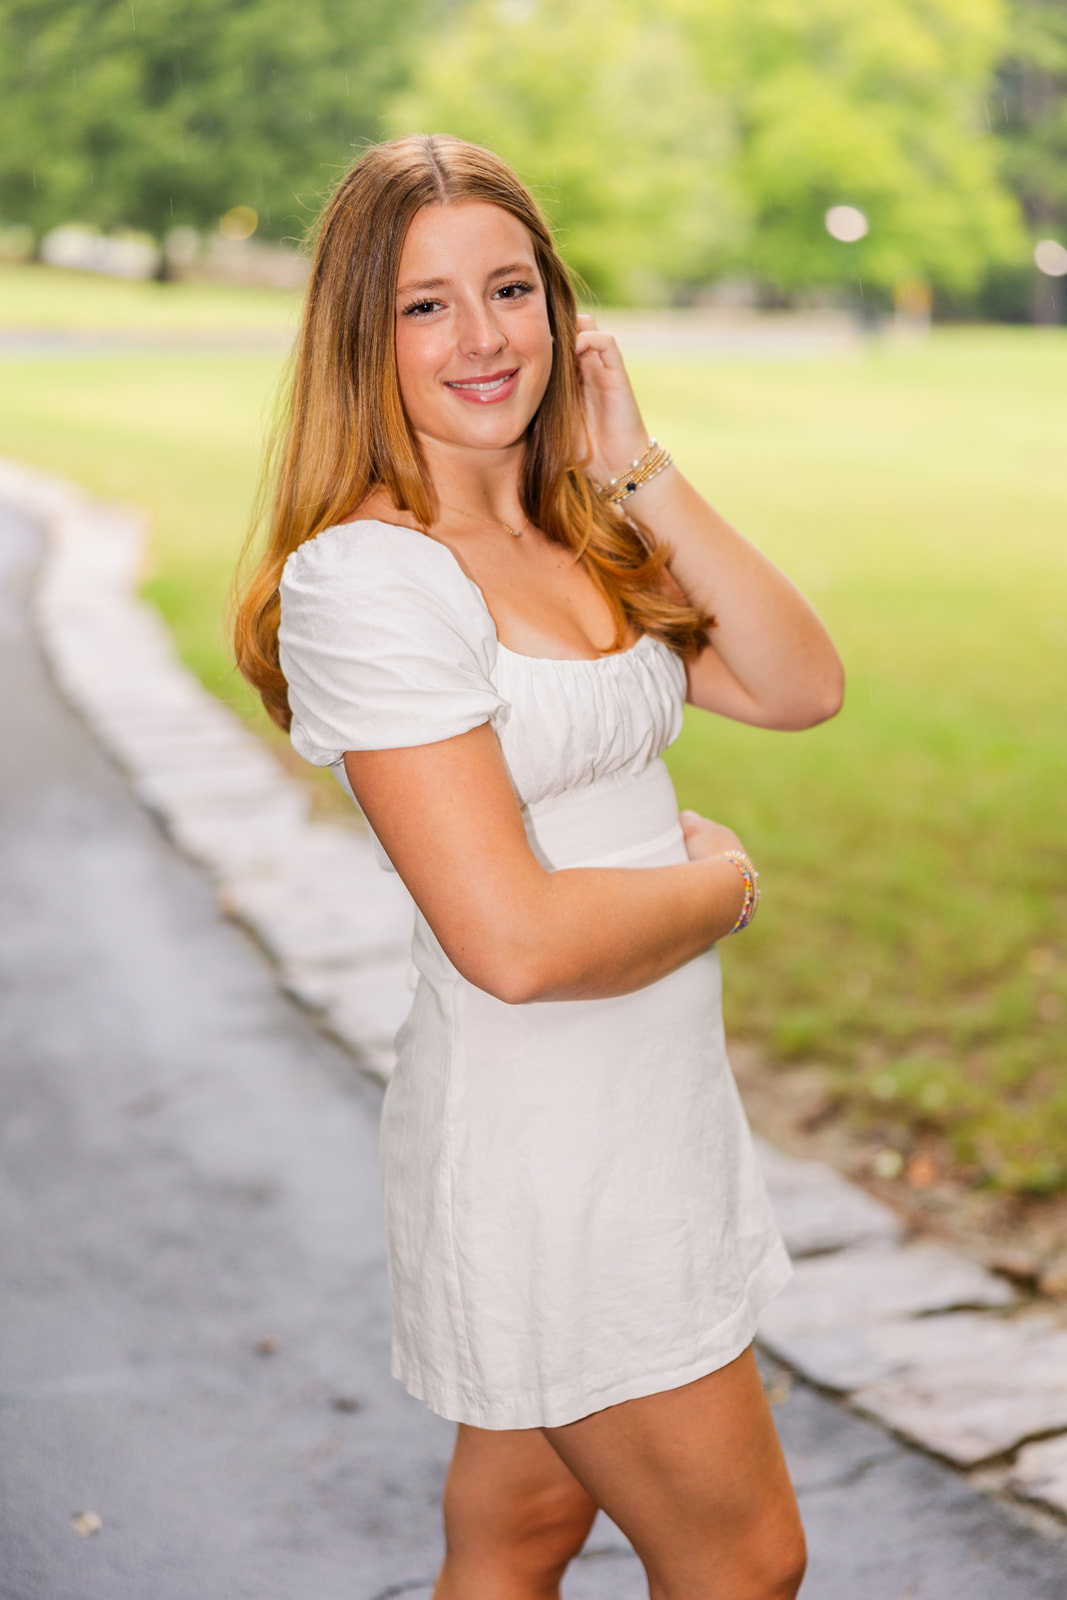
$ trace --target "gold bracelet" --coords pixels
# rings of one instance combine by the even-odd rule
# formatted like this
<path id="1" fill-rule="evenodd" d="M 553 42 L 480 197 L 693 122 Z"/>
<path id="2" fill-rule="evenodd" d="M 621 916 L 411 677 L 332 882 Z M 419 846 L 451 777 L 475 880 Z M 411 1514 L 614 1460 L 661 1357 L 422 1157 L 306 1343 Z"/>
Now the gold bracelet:
<path id="1" fill-rule="evenodd" d="M 619 504 L 672 464 L 673 458 L 653 437 L 646 451 L 632 462 L 628 470 L 611 479 L 608 484 L 598 487 L 600 497 L 612 504 Z"/>

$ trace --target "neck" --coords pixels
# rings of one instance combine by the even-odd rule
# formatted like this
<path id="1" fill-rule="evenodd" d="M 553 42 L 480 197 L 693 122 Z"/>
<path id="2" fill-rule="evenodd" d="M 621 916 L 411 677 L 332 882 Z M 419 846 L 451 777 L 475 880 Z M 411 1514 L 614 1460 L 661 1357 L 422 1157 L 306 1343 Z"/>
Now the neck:
<path id="1" fill-rule="evenodd" d="M 523 441 L 500 451 L 479 450 L 461 451 L 440 448 L 432 441 L 421 441 L 442 517 L 448 514 L 443 509 L 449 505 L 470 513 L 483 515 L 503 523 L 518 524 L 524 520 L 520 495 L 520 485 L 524 446 Z"/>

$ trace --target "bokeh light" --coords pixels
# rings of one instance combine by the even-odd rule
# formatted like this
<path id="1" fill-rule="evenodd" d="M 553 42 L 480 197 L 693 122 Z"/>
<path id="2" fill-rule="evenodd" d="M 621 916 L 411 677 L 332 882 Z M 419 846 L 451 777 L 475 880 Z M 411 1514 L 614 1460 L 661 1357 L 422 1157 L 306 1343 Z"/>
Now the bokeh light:
<path id="1" fill-rule="evenodd" d="M 831 237 L 841 242 L 854 243 L 865 237 L 869 230 L 868 218 L 862 211 L 852 205 L 837 205 L 829 209 L 825 215 L 825 226 Z"/>
<path id="2" fill-rule="evenodd" d="M 226 239 L 243 240 L 248 238 L 255 232 L 258 225 L 258 215 L 255 209 L 246 205 L 238 205 L 228 210 L 221 218 L 219 224 L 219 231 Z"/>
<path id="3" fill-rule="evenodd" d="M 1044 239 L 1037 244 L 1034 251 L 1034 261 L 1039 270 L 1044 274 L 1051 277 L 1060 277 L 1067 276 L 1067 248 L 1057 240 Z"/>

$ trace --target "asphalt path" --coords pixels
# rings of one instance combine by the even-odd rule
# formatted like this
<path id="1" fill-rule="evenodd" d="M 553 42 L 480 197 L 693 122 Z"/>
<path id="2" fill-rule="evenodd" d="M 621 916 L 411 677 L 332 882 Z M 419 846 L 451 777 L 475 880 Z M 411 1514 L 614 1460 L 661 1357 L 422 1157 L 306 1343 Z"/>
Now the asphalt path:
<path id="1" fill-rule="evenodd" d="M 0 510 L 0 991 L 0 1600 L 372 1600 L 429 1594 L 441 1550 L 438 1503 L 452 1432 L 388 1377 L 389 1324 L 376 1151 L 379 1092 L 277 989 L 261 952 L 217 911 L 210 885 L 173 850 L 52 687 L 26 619 L 26 594 L 41 547 L 36 529 Z M 813 1548 L 804 1600 L 1065 1600 L 1067 1542 L 804 1385 L 770 1377 Z M 601 1522 L 564 1588 L 569 1600 L 635 1600 L 646 1592 L 638 1565 L 614 1528 Z M 76 1532 L 78 1514 L 99 1518 L 99 1532 Z"/>

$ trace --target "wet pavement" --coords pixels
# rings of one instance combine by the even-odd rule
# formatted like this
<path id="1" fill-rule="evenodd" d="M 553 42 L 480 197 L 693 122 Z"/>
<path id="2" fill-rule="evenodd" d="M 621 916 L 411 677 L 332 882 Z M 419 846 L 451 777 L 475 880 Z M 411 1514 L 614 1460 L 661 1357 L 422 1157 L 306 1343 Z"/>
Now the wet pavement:
<path id="1" fill-rule="evenodd" d="M 25 619 L 25 597 L 40 540 L 24 520 L 0 513 L 0 654 L 5 686 L 0 771 L 0 1141 L 0 1275 L 0 1598 L 7 1600 L 375 1600 L 398 1594 L 428 1597 L 440 1550 L 438 1501 L 452 1433 L 388 1377 L 388 1315 L 376 1154 L 379 1090 L 279 992 L 261 951 L 219 913 L 208 881 L 176 853 L 51 686 Z M 804 1600 L 1065 1600 L 1067 1541 L 1051 1522 L 1039 1527 L 946 1467 L 768 1365 L 781 1430 L 798 1483 L 813 1554 Z M 637 1564 L 616 1532 L 604 1524 L 566 1582 L 567 1600 L 633 1600 L 646 1593 Z M 81 1512 L 100 1518 L 99 1532 L 80 1535 L 71 1520 Z"/>

